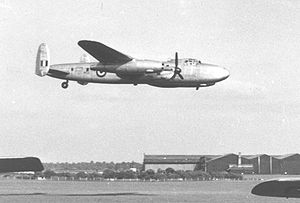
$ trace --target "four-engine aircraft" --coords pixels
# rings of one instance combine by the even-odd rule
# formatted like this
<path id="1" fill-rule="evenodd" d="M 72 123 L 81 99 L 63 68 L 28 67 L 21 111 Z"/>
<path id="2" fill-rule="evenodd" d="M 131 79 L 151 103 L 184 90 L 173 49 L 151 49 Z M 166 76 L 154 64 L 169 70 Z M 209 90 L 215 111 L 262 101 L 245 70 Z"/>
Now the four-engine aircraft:
<path id="1" fill-rule="evenodd" d="M 222 67 L 216 65 L 201 63 L 201 60 L 191 59 L 178 59 L 178 53 L 175 54 L 175 59 L 167 61 L 143 60 L 133 58 L 117 51 L 101 43 L 93 41 L 83 40 L 78 42 L 78 45 L 99 61 L 97 62 L 72 63 L 62 64 L 50 65 L 50 56 L 48 47 L 44 42 L 40 45 L 37 53 L 35 74 L 42 77 L 46 75 L 56 78 L 66 80 L 60 85 L 64 88 L 68 88 L 68 81 L 76 81 L 82 85 L 86 85 L 90 83 L 127 84 L 131 84 L 135 85 L 140 84 L 147 84 L 152 86 L 168 88 L 177 87 L 194 87 L 198 90 L 201 87 L 211 86 L 229 77 L 229 71 Z"/>

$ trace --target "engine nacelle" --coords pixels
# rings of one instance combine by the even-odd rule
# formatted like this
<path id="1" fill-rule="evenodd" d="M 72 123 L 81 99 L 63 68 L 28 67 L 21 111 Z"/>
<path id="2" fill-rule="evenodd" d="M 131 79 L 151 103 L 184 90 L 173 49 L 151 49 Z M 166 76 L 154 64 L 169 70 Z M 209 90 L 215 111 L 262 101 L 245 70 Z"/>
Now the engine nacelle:
<path id="1" fill-rule="evenodd" d="M 121 66 L 116 69 L 116 73 L 122 75 L 138 75 L 148 73 L 152 73 L 161 72 L 163 69 L 162 63 L 156 61 L 144 60 L 136 60 L 134 61 Z"/>
<path id="2" fill-rule="evenodd" d="M 43 43 L 39 46 L 38 53 L 37 51 L 36 63 L 35 74 L 42 77 L 46 75 L 47 75 L 48 72 L 50 67 L 50 55 L 49 50 L 47 44 Z"/>

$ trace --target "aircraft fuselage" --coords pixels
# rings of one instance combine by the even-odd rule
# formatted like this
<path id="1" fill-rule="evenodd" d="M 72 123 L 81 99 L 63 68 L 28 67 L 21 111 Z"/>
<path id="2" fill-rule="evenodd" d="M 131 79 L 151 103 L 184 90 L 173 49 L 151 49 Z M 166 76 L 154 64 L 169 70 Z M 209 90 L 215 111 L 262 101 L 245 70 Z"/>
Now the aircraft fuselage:
<path id="1" fill-rule="evenodd" d="M 97 62 L 89 63 L 72 63 L 51 65 L 49 69 L 69 73 L 67 74 L 60 74 L 59 72 L 51 71 L 46 75 L 56 78 L 68 80 L 77 81 L 81 84 L 94 83 L 121 84 L 147 84 L 160 87 L 201 87 L 210 86 L 229 77 L 229 72 L 223 68 L 215 65 L 200 63 L 195 63 L 183 62 L 178 66 L 182 69 L 181 75 L 183 76 L 184 80 L 183 80 L 178 77 L 171 79 L 173 75 L 172 71 L 174 64 L 170 62 L 164 62 L 148 60 L 140 60 L 136 59 L 124 64 L 102 64 Z"/>

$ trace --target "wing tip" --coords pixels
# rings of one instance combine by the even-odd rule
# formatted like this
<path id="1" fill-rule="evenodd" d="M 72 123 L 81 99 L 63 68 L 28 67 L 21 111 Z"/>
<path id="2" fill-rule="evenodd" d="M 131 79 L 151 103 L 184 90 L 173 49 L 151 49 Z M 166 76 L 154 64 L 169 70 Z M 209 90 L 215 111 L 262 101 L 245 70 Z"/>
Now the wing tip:
<path id="1" fill-rule="evenodd" d="M 77 44 L 80 45 L 80 44 L 89 43 L 98 43 L 102 44 L 100 42 L 92 40 L 79 40 Z"/>
<path id="2" fill-rule="evenodd" d="M 79 40 L 77 44 L 80 46 L 82 46 L 84 43 L 89 42 L 91 41 L 88 40 L 80 40 L 80 42 Z"/>

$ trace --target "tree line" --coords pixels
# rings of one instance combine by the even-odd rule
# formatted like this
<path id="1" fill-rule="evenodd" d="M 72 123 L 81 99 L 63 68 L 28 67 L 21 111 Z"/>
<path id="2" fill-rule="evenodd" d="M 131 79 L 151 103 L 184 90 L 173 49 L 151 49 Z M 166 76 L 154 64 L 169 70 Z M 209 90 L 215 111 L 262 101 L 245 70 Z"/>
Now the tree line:
<path id="1" fill-rule="evenodd" d="M 98 162 L 90 161 L 92 162 L 88 162 L 68 163 L 69 162 L 61 163 L 43 163 L 45 170 L 62 171 L 104 171 L 105 169 L 109 169 L 117 171 L 129 170 L 131 168 L 135 168 L 138 170 L 142 170 L 143 165 L 139 163 L 135 162 L 123 162 L 119 163 L 109 162 Z"/>
<path id="2" fill-rule="evenodd" d="M 241 180 L 243 175 L 226 172 L 227 171 L 219 172 L 212 172 L 208 173 L 203 171 L 191 171 L 175 170 L 172 168 L 168 168 L 165 170 L 158 169 L 155 173 L 155 171 L 151 169 L 144 171 L 137 171 L 127 170 L 117 171 L 110 169 L 106 169 L 101 173 L 94 172 L 90 173 L 85 172 L 71 173 L 57 173 L 51 170 L 47 170 L 43 172 L 36 174 L 37 176 L 41 176 L 49 179 L 55 177 L 63 177 L 67 180 L 83 180 L 81 179 L 90 180 L 99 180 L 112 179 L 116 180 L 121 179 L 125 179 L 148 180 L 158 180 L 162 181 L 167 180 L 202 180 L 225 179 L 232 179 Z"/>

